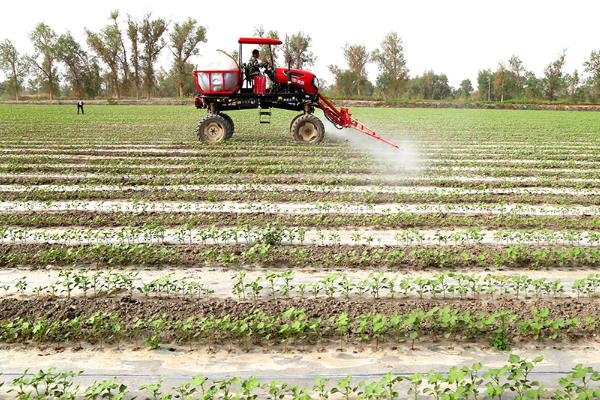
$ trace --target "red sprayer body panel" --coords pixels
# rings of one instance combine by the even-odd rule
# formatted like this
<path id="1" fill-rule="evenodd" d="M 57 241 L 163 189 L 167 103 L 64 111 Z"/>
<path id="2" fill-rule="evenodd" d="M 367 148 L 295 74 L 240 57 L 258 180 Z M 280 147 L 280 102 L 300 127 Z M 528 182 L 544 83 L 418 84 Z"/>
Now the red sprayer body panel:
<path id="1" fill-rule="evenodd" d="M 292 85 L 296 86 L 302 89 L 307 93 L 311 94 L 315 94 L 318 92 L 318 88 L 314 85 L 314 81 L 316 77 L 316 75 L 308 71 L 297 69 L 289 69 L 289 73 Z M 288 81 L 288 68 L 280 68 L 275 68 L 275 82 L 281 84 L 286 84 Z"/>
<path id="2" fill-rule="evenodd" d="M 328 120 L 338 127 L 343 128 L 351 128 L 395 148 L 399 148 L 399 146 L 394 143 L 383 138 L 377 135 L 375 131 L 369 128 L 352 117 L 347 107 L 336 108 L 326 97 L 319 93 L 319 97 L 318 106 L 322 109 Z"/>

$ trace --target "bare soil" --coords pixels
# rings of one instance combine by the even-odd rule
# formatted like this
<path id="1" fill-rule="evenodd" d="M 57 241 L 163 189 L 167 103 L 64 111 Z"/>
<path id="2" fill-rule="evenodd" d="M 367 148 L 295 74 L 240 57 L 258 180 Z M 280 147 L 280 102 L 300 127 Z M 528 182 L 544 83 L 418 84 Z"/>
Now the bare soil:
<path id="1" fill-rule="evenodd" d="M 511 309 L 522 319 L 530 318 L 532 307 L 545 307 L 549 309 L 551 318 L 566 318 L 591 316 L 600 318 L 600 299 L 574 299 L 570 298 L 542 299 L 501 298 L 491 299 L 389 299 L 299 298 L 280 298 L 248 300 L 213 298 L 194 299 L 176 298 L 133 298 L 129 297 L 83 298 L 43 297 L 37 296 L 29 298 L 0 298 L 0 319 L 10 319 L 14 318 L 35 319 L 49 318 L 61 320 L 79 316 L 86 317 L 96 312 L 112 312 L 119 316 L 121 320 L 128 322 L 164 314 L 165 318 L 175 321 L 181 321 L 191 316 L 200 317 L 206 316 L 219 317 L 229 315 L 233 318 L 242 318 L 255 311 L 261 310 L 270 314 L 278 314 L 293 307 L 305 310 L 308 317 L 326 319 L 344 312 L 348 313 L 351 317 L 363 314 L 380 313 L 388 315 L 395 313 L 407 313 L 413 310 L 428 310 L 434 307 L 449 305 L 454 311 L 493 312 L 505 309 Z"/>

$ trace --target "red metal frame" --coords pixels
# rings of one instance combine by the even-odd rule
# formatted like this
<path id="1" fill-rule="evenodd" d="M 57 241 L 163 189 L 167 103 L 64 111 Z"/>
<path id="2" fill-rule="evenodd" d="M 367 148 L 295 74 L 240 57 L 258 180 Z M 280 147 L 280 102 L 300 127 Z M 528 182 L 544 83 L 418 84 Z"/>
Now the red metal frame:
<path id="1" fill-rule="evenodd" d="M 205 94 L 232 94 L 238 92 L 241 86 L 240 71 L 241 70 L 235 69 L 231 70 L 194 70 L 194 82 L 196 87 L 200 93 Z M 225 73 L 235 73 L 238 78 L 238 81 L 234 90 L 226 91 L 212 91 L 212 74 L 218 74 L 219 72 L 222 76 L 223 87 L 225 83 Z M 198 81 L 198 73 L 209 73 L 209 91 L 204 91 Z"/>
<path id="2" fill-rule="evenodd" d="M 280 45 L 283 43 L 281 40 L 268 38 L 249 38 L 243 37 L 245 38 L 239 38 L 238 43 L 241 44 L 248 44 L 267 45 Z"/>
<path id="3" fill-rule="evenodd" d="M 395 148 L 399 148 L 399 146 L 394 143 L 383 138 L 377 135 L 375 131 L 369 128 L 352 117 L 348 109 L 349 108 L 342 107 L 338 110 L 333 103 L 321 94 L 319 92 L 319 100 L 318 104 L 325 114 L 338 125 L 344 128 L 351 128 L 360 132 L 361 133 L 378 140 L 386 144 Z"/>

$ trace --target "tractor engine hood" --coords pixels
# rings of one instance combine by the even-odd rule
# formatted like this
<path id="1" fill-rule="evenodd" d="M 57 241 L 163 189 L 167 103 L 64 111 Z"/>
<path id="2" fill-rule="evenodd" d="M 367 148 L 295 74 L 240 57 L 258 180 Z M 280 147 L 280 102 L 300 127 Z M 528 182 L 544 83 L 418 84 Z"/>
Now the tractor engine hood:
<path id="1" fill-rule="evenodd" d="M 289 83 L 304 90 L 307 93 L 313 94 L 319 92 L 319 82 L 315 74 L 308 71 L 297 69 L 289 69 L 289 75 L 288 72 L 288 68 L 279 67 L 275 69 L 275 82 L 281 84 L 288 84 L 288 74 L 290 81 Z"/>

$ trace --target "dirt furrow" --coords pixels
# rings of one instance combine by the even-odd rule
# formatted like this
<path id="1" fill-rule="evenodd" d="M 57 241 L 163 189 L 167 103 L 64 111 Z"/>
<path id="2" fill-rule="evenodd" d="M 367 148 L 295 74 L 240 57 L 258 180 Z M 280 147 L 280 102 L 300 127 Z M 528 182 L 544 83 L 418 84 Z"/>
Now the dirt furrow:
<path id="1" fill-rule="evenodd" d="M 347 313 L 351 317 L 366 314 L 380 313 L 388 315 L 395 313 L 407 313 L 414 310 L 429 310 L 435 307 L 449 306 L 454 310 L 476 312 L 494 312 L 506 309 L 510 309 L 522 319 L 529 318 L 533 307 L 544 307 L 550 309 L 550 318 L 566 318 L 592 316 L 596 318 L 600 317 L 600 299 L 541 299 L 529 300 L 510 298 L 449 300 L 437 299 L 391 299 L 295 298 L 285 299 L 281 298 L 248 300 L 209 298 L 195 299 L 177 298 L 173 299 L 161 298 L 139 298 L 123 297 L 89 298 L 36 297 L 32 298 L 0 298 L 0 319 L 10 319 L 15 318 L 34 319 L 51 318 L 58 321 L 79 316 L 86 317 L 98 312 L 111 312 L 119 316 L 123 321 L 134 322 L 140 318 L 146 319 L 155 315 L 163 315 L 167 320 L 181 321 L 191 316 L 200 317 L 206 316 L 221 317 L 228 315 L 234 318 L 242 318 L 258 310 L 271 314 L 279 314 L 293 307 L 305 310 L 307 317 L 328 319 L 341 313 Z"/>

